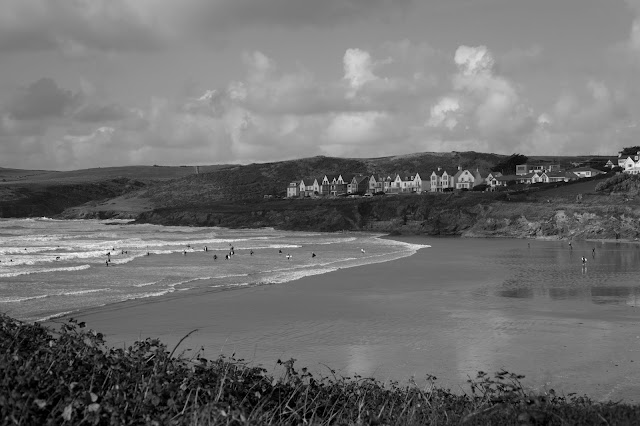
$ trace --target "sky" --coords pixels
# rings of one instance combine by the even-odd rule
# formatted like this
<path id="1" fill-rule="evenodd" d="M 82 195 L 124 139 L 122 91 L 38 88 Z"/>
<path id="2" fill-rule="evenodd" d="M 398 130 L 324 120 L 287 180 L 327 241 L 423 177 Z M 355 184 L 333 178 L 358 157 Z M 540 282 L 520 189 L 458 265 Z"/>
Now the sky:
<path id="1" fill-rule="evenodd" d="M 321 156 L 368 158 L 422 152 L 469 151 L 532 155 L 615 155 L 623 147 L 637 145 L 640 109 L 640 0 L 101 0 L 0 0 L 0 167 L 61 170 L 130 165 L 192 165 L 267 162 Z"/>

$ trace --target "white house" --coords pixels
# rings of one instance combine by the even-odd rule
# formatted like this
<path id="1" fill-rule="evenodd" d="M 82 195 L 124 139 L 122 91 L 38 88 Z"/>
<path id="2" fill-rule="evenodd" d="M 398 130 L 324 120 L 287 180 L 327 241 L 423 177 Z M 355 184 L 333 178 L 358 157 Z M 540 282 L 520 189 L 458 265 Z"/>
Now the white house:
<path id="1" fill-rule="evenodd" d="M 432 172 L 430 179 L 431 184 L 430 187 L 431 192 L 441 192 L 447 189 L 452 189 L 455 187 L 454 176 L 450 174 L 445 170 L 438 166 L 438 170 Z"/>
<path id="2" fill-rule="evenodd" d="M 588 167 L 579 167 L 581 168 L 576 168 L 571 170 L 571 172 L 575 173 L 579 178 L 587 178 L 595 176 L 604 173 L 602 171 Z"/>
<path id="3" fill-rule="evenodd" d="M 470 189 L 474 187 L 476 178 L 469 170 L 459 170 L 455 175 L 455 189 Z"/>

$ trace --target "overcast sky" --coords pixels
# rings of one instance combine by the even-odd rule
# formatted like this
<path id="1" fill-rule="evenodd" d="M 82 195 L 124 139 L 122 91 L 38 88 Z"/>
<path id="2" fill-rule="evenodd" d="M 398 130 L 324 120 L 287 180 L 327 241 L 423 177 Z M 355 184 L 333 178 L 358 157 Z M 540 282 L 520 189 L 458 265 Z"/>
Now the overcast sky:
<path id="1" fill-rule="evenodd" d="M 0 0 L 0 167 L 62 169 L 141 164 L 175 165 L 265 162 L 322 155 L 344 157 L 374 157 L 426 151 L 476 151 L 509 154 L 615 154 L 621 147 L 640 144 L 637 131 L 640 118 L 640 0 L 94 0 Z"/>

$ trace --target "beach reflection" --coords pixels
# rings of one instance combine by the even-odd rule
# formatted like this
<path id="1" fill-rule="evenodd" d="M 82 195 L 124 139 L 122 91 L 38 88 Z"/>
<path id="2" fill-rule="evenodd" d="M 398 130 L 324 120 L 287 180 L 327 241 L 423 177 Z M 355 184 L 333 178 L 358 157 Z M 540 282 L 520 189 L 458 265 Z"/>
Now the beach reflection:
<path id="1" fill-rule="evenodd" d="M 222 350 L 270 368 L 279 359 L 297 358 L 297 364 L 323 376 L 362 376 L 405 383 L 412 377 L 423 386 L 427 374 L 438 376 L 438 384 L 458 392 L 469 391 L 467 378 L 475 378 L 478 370 L 492 374 L 501 370 L 525 375 L 524 385 L 540 392 L 552 388 L 558 391 L 584 393 L 597 400 L 640 401 L 640 371 L 635 367 L 640 360 L 639 304 L 640 251 L 632 244 L 598 244 L 592 257 L 593 244 L 574 242 L 571 250 L 565 242 L 530 242 L 518 240 L 418 239 L 414 241 L 433 246 L 401 260 L 341 270 L 333 274 L 310 277 L 286 284 L 184 297 L 136 306 L 98 310 L 82 318 L 93 328 L 118 336 L 128 333 L 140 338 L 139 328 L 152 337 L 169 328 L 176 329 L 174 344 L 185 334 L 183 330 L 200 329 L 184 347 L 205 347 L 209 356 Z M 581 256 L 588 255 L 588 268 L 582 268 Z"/>
<path id="2" fill-rule="evenodd" d="M 544 298 L 555 300 L 576 299 L 588 300 L 595 304 L 622 304 L 637 306 L 638 296 L 640 289 L 637 285 L 637 274 L 640 270 L 640 245 L 633 243 L 599 243 L 574 241 L 570 247 L 567 242 L 556 242 L 532 243 L 527 249 L 519 248 L 490 259 L 498 266 L 504 267 L 507 272 L 506 276 L 493 291 L 499 297 L 523 299 Z"/>

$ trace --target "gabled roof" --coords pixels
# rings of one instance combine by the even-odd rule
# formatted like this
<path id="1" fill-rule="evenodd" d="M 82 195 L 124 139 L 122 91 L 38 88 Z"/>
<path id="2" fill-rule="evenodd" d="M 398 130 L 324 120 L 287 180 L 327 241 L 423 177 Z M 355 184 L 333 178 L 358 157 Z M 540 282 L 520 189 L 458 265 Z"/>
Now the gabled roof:
<path id="1" fill-rule="evenodd" d="M 432 172 L 432 174 L 434 173 L 437 175 L 435 176 L 441 177 L 445 172 L 448 175 L 452 175 L 449 172 L 444 169 L 442 169 L 438 171 L 438 170 Z"/>
<path id="2" fill-rule="evenodd" d="M 370 176 L 360 175 L 355 177 L 357 185 L 358 184 L 359 184 L 370 179 Z"/>

